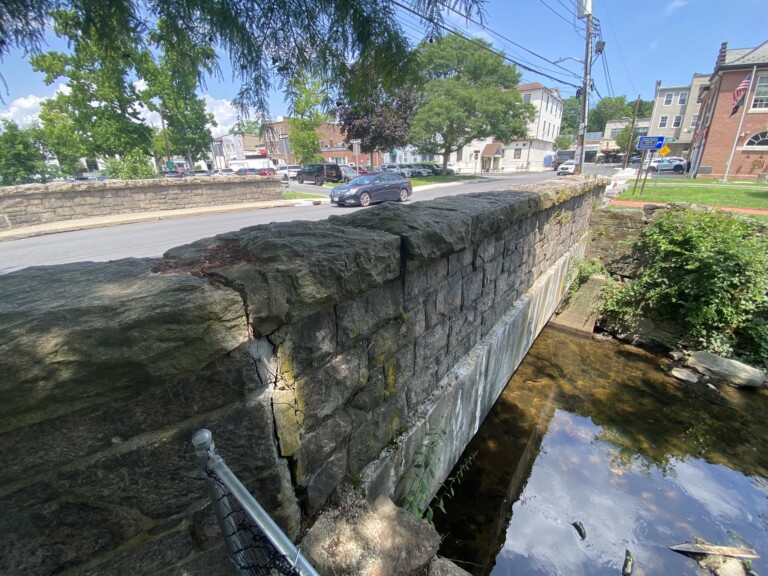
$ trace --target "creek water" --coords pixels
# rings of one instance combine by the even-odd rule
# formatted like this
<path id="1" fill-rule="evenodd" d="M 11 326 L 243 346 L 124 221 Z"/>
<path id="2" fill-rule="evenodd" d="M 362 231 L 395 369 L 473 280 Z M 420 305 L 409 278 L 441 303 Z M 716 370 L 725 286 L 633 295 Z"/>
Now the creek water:
<path id="1" fill-rule="evenodd" d="M 754 548 L 763 558 L 751 561 L 751 570 L 768 576 L 768 390 L 741 390 L 721 385 L 716 393 L 704 384 L 682 384 L 664 373 L 670 361 L 630 346 L 578 336 L 547 326 L 484 421 L 461 460 L 475 453 L 475 459 L 457 483 L 455 497 L 445 499 L 445 514 L 434 505 L 436 527 L 444 538 L 439 553 L 474 575 L 621 575 L 627 549 L 634 558 L 632 576 L 707 574 L 693 559 L 669 550 L 667 546 L 701 538 L 711 544 Z M 583 525 L 584 539 L 573 524 Z"/>

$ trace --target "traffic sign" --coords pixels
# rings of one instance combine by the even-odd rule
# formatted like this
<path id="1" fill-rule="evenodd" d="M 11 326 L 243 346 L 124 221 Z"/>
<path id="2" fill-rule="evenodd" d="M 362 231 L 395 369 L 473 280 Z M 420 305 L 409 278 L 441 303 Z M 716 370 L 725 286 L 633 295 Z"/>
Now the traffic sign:
<path id="1" fill-rule="evenodd" d="M 175 169 L 176 166 L 174 162 L 170 161 L 167 161 L 166 164 L 166 168 L 169 169 Z"/>
<path id="2" fill-rule="evenodd" d="M 642 136 L 638 138 L 637 150 L 657 150 L 661 149 L 664 144 L 664 137 L 654 136 Z"/>
<path id="3" fill-rule="evenodd" d="M 672 151 L 670 147 L 665 144 L 662 148 L 658 150 L 659 155 L 663 157 L 667 156 L 671 151 Z"/>

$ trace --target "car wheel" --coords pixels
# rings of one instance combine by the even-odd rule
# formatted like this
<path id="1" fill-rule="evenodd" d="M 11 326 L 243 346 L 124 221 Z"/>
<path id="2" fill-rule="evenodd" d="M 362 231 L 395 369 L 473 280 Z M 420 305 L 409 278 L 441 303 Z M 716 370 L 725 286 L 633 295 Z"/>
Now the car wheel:
<path id="1" fill-rule="evenodd" d="M 408 199 L 408 189 L 404 188 L 400 190 L 399 195 L 399 201 L 402 202 L 406 202 Z"/>
<path id="2" fill-rule="evenodd" d="M 299 175 L 296 178 L 299 184 L 303 184 L 304 183 L 304 179 L 303 176 Z"/>
<path id="3" fill-rule="evenodd" d="M 323 180 L 322 177 L 318 176 L 315 179 L 315 185 L 320 186 L 324 185 L 323 184 Z"/>
<path id="4" fill-rule="evenodd" d="M 370 205 L 371 201 L 371 197 L 369 193 L 365 192 L 363 192 L 360 197 L 360 202 L 361 206 L 366 207 Z"/>
<path id="5" fill-rule="evenodd" d="M 343 180 L 344 183 L 349 183 L 350 180 L 349 177 L 345 177 Z"/>
<path id="6" fill-rule="evenodd" d="M 684 170 L 683 166 L 682 166 L 677 165 L 673 167 L 673 171 L 677 173 L 682 173 Z"/>

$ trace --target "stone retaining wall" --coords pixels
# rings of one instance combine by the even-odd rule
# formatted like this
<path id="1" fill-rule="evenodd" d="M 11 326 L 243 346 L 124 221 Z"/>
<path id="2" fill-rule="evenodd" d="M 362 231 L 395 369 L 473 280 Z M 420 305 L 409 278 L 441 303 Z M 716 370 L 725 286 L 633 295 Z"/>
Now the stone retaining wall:
<path id="1" fill-rule="evenodd" d="M 114 215 L 243 203 L 282 199 L 281 183 L 278 178 L 246 177 L 195 177 L 179 179 L 117 180 L 40 184 L 0 187 L 0 231 L 16 229 L 54 222 Z"/>
<path id="2" fill-rule="evenodd" d="M 319 511 L 338 484 L 351 481 L 373 499 L 382 493 L 397 499 L 408 489 L 408 473 L 428 437 L 438 439 L 435 483 L 444 478 L 561 298 L 570 257 L 579 252 L 595 200 L 605 183 L 575 178 L 522 189 L 462 196 L 410 204 L 391 203 L 318 222 L 295 222 L 252 227 L 173 249 L 162 259 L 133 259 L 26 269 L 0 277 L 0 462 L 0 533 L 0 574 L 226 574 L 225 551 L 189 441 L 197 428 L 211 428 L 220 454 L 290 537 L 297 537 L 302 519 Z"/>
<path id="3" fill-rule="evenodd" d="M 601 208 L 593 211 L 590 228 L 591 233 L 585 256 L 588 260 L 598 259 L 608 271 L 614 274 L 626 277 L 633 277 L 639 264 L 637 257 L 633 252 L 633 245 L 638 239 L 649 218 L 642 209 L 619 209 Z"/>

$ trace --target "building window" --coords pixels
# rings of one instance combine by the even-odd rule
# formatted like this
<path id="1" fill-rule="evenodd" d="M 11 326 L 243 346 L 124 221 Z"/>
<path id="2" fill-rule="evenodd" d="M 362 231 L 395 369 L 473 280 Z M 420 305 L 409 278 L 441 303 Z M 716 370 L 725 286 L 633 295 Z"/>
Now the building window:
<path id="1" fill-rule="evenodd" d="M 695 128 L 698 122 L 699 115 L 693 115 L 691 119 L 690 127 L 693 128 Z"/>
<path id="2" fill-rule="evenodd" d="M 678 96 L 678 104 L 681 105 L 685 105 L 687 104 L 688 94 L 687 92 L 680 92 Z"/>
<path id="3" fill-rule="evenodd" d="M 658 127 L 661 128 L 666 128 L 668 121 L 668 116 L 661 116 L 659 122 Z"/>
<path id="4" fill-rule="evenodd" d="M 516 148 L 513 152 L 513 159 L 521 159 L 521 154 L 522 150 L 520 148 Z"/>
<path id="5" fill-rule="evenodd" d="M 678 128 L 681 126 L 682 122 L 682 116 L 678 115 L 676 115 L 673 120 L 673 126 L 674 128 Z"/>
<path id="6" fill-rule="evenodd" d="M 747 141 L 745 145 L 748 146 L 755 146 L 768 147 L 768 130 L 760 133 L 756 134 Z"/>
<path id="7" fill-rule="evenodd" d="M 457 156 L 456 161 L 458 162 L 462 162 L 463 158 L 463 148 L 459 148 L 457 151 Z"/>
<path id="8" fill-rule="evenodd" d="M 610 136 L 611 139 L 615 139 L 623 130 L 623 126 L 622 128 L 615 128 L 611 129 Z"/>
<path id="9" fill-rule="evenodd" d="M 525 103 L 530 103 L 531 99 L 531 94 L 524 94 L 523 98 Z"/>
<path id="10" fill-rule="evenodd" d="M 752 109 L 768 109 L 768 75 L 761 76 L 758 76 L 756 85 L 754 98 L 752 104 Z"/>
<path id="11" fill-rule="evenodd" d="M 664 103 L 665 106 L 671 105 L 673 102 L 674 94 L 675 93 L 671 92 L 665 94 Z"/>

